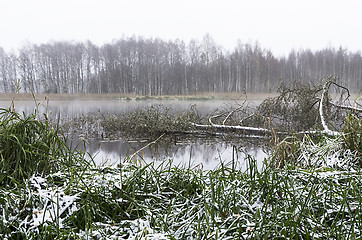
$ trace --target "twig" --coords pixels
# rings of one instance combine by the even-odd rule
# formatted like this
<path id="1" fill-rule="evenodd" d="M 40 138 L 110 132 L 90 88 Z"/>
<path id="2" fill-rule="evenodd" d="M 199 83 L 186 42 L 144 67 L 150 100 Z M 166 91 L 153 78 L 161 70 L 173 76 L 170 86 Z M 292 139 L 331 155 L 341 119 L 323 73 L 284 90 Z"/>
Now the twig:
<path id="1" fill-rule="evenodd" d="M 349 95 L 345 98 L 347 99 L 350 97 L 350 93 L 348 88 L 345 87 L 340 85 L 333 81 L 330 81 L 330 84 L 333 84 L 340 88 L 341 88 L 347 91 L 347 95 Z"/>
<path id="2" fill-rule="evenodd" d="M 243 119 L 240 120 L 240 123 L 242 123 L 246 120 L 256 115 L 257 114 L 253 113 L 252 114 L 248 116 L 243 118 Z"/>
<path id="3" fill-rule="evenodd" d="M 133 159 L 133 157 L 146 148 L 153 144 L 154 144 L 166 134 L 164 133 L 155 140 L 149 143 L 143 147 L 132 154 L 129 158 L 129 159 Z"/>

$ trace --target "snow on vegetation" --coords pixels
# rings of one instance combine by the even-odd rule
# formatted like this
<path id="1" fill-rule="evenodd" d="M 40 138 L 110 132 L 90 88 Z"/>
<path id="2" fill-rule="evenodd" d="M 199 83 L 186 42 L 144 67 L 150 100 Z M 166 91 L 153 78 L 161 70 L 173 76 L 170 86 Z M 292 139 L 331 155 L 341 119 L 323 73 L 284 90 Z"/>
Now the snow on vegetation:
<path id="1" fill-rule="evenodd" d="M 353 171 L 333 169 L 321 162 L 318 168 L 298 168 L 292 165 L 286 165 L 283 171 L 265 166 L 263 171 L 258 172 L 254 158 L 248 157 L 249 169 L 245 172 L 234 169 L 228 163 L 223 163 L 216 169 L 205 172 L 191 168 L 183 169 L 171 166 L 169 161 L 156 167 L 152 164 L 137 166 L 131 163 L 115 167 L 107 167 L 69 172 L 58 172 L 45 177 L 32 176 L 24 188 L 19 190 L 13 189 L 6 191 L 1 187 L 0 201 L 4 207 L 0 219 L 0 227 L 6 239 L 19 235 L 30 237 L 41 236 L 57 237 L 71 236 L 77 239 L 233 239 L 253 239 L 257 237 L 266 238 L 270 237 L 327 239 L 344 237 L 355 238 L 361 237 L 361 222 L 360 218 L 361 202 L 361 176 L 358 168 Z"/>
<path id="2" fill-rule="evenodd" d="M 36 228 L 41 225 L 46 225 L 49 223 L 57 222 L 59 224 L 59 228 L 63 228 L 63 220 L 73 214 L 74 211 L 77 211 L 76 201 L 79 197 L 77 195 L 73 196 L 69 196 L 64 193 L 64 189 L 60 187 L 48 187 L 46 179 L 39 177 L 34 176 L 29 179 L 33 191 L 32 193 L 34 197 L 39 199 L 39 207 L 42 206 L 42 208 L 34 208 L 32 212 L 33 212 L 32 219 L 30 222 L 24 223 L 24 225 L 30 224 L 30 229 Z M 64 212 L 68 212 L 63 217 L 62 216 Z"/>

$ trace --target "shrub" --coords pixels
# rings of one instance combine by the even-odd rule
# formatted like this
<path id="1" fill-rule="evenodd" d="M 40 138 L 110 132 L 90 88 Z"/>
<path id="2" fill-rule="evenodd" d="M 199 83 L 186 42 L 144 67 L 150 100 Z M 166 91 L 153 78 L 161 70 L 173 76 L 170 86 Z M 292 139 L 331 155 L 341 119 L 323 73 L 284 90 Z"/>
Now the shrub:
<path id="1" fill-rule="evenodd" d="M 188 110 L 178 114 L 176 113 L 171 113 L 172 109 L 161 105 L 154 105 L 148 108 L 139 108 L 134 111 L 124 115 L 115 115 L 104 117 L 101 121 L 101 125 L 106 136 L 111 137 L 115 137 L 115 135 L 130 135 L 147 136 L 145 137 L 156 136 L 165 133 L 180 133 L 188 131 L 192 128 L 191 122 L 200 122 L 200 117 L 193 106 Z"/>

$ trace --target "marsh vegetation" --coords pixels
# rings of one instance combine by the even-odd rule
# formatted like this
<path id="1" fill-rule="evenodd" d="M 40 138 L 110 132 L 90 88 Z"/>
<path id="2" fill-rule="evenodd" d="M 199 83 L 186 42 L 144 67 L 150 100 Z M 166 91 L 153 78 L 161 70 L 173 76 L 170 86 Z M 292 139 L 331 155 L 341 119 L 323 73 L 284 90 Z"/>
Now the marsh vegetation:
<path id="1" fill-rule="evenodd" d="M 241 102 L 236 108 L 215 110 L 207 116 L 201 115 L 192 107 L 187 111 L 175 114 L 162 106 L 155 106 L 122 115 L 101 115 L 84 116 L 64 126 L 60 126 L 50 120 L 47 115 L 37 114 L 21 115 L 10 108 L 1 110 L 0 121 L 1 172 L 0 183 L 0 231 L 3 237 L 9 239 L 168 239 L 264 239 L 268 238 L 285 239 L 358 239 L 362 237 L 362 203 L 361 184 L 362 122 L 358 105 L 346 107 L 346 97 L 341 97 L 339 104 L 331 100 L 325 84 L 320 86 L 281 87 L 279 97 L 265 100 L 257 109 L 251 109 Z M 206 171 L 194 165 L 175 166 L 170 159 L 160 164 L 144 162 L 141 156 L 131 153 L 115 166 L 98 166 L 91 160 L 85 160 L 87 153 L 67 146 L 67 137 L 73 130 L 83 128 L 86 122 L 89 133 L 82 133 L 84 138 L 117 138 L 124 135 L 138 134 L 152 138 L 145 146 L 154 144 L 159 137 L 170 136 L 176 133 L 190 136 L 221 135 L 226 138 L 257 133 L 271 146 L 272 153 L 264 161 L 261 170 L 253 156 L 246 156 L 247 169 L 241 169 L 238 159 L 222 159 L 217 168 Z"/>

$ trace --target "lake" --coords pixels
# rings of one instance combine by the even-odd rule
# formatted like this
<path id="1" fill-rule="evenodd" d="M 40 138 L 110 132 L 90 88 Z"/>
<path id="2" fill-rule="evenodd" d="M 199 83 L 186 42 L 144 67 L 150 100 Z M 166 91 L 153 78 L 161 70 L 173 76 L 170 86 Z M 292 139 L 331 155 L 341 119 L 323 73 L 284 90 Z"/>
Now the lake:
<path id="1" fill-rule="evenodd" d="M 242 169 L 246 169 L 246 164 L 244 158 L 248 155 L 254 156 L 261 165 L 262 161 L 267 157 L 267 152 L 264 148 L 263 139 L 239 139 L 238 143 L 226 142 L 221 138 L 210 138 L 206 137 L 195 139 L 176 138 L 172 140 L 160 139 L 157 144 L 153 144 L 138 153 L 136 157 L 144 159 L 147 162 L 155 161 L 157 163 L 161 163 L 162 161 L 172 159 L 174 164 L 187 166 L 189 164 L 207 169 L 212 169 L 218 166 L 221 161 L 226 162 L 231 162 L 234 158 L 238 163 L 238 167 Z M 97 112 L 103 114 L 122 114 L 130 112 L 138 108 L 145 108 L 155 105 L 163 105 L 172 108 L 172 111 L 181 112 L 188 109 L 195 104 L 198 112 L 203 115 L 209 113 L 217 108 L 222 109 L 227 109 L 238 104 L 242 104 L 244 100 L 237 101 L 233 100 L 176 100 L 172 99 L 164 100 L 127 100 L 117 99 L 115 100 L 75 100 L 71 101 L 63 100 L 33 103 L 35 101 L 15 101 L 15 108 L 17 112 L 34 113 L 36 108 L 39 113 L 49 112 L 53 120 L 70 119 Z M 137 139 L 121 139 L 116 141 L 104 141 L 94 140 L 86 142 L 86 149 L 90 154 L 98 165 L 103 165 L 118 164 L 128 156 L 130 156 L 153 140 Z M 249 107 L 255 107 L 262 102 L 260 100 L 248 100 Z M 11 101 L 0 101 L 0 107 L 6 108 L 10 106 Z"/>

